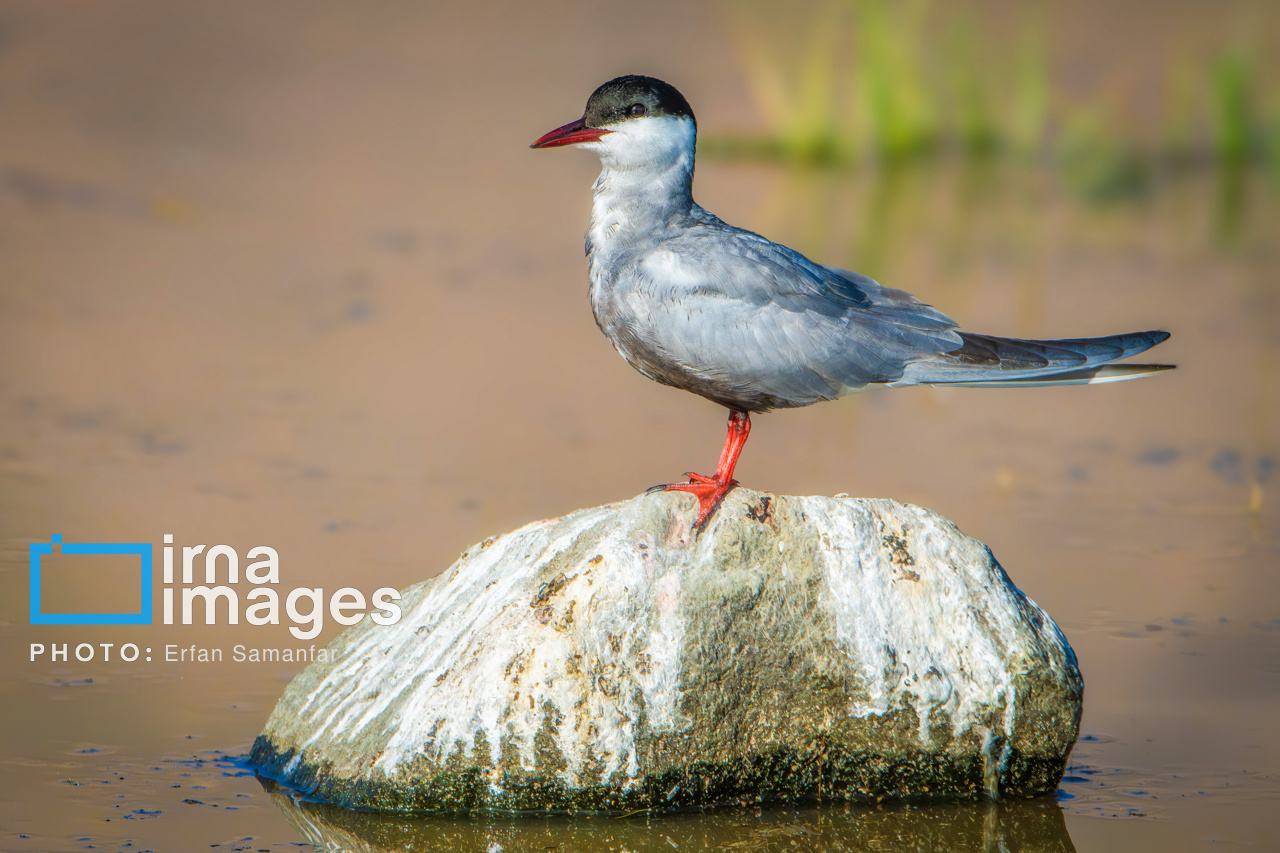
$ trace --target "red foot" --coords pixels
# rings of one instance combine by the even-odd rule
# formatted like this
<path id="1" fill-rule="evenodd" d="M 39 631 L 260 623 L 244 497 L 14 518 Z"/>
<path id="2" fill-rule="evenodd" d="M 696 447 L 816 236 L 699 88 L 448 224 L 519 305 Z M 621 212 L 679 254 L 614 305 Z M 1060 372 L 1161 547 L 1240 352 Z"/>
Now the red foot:
<path id="1" fill-rule="evenodd" d="M 736 411 L 730 411 L 726 441 L 714 475 L 708 476 L 688 472 L 689 482 L 672 484 L 661 487 L 665 491 L 680 491 L 692 494 L 698 498 L 700 510 L 693 528 L 701 529 L 714 513 L 726 494 L 739 483 L 732 476 L 739 456 L 745 444 L 751 428 L 749 414 Z"/>
<path id="2" fill-rule="evenodd" d="M 703 483 L 697 482 L 670 484 L 663 487 L 663 491 L 681 491 L 693 494 L 698 498 L 700 510 L 693 528 L 701 529 L 718 507 L 726 494 L 739 483 L 735 480 L 731 479 L 723 483 L 717 482 Z"/>

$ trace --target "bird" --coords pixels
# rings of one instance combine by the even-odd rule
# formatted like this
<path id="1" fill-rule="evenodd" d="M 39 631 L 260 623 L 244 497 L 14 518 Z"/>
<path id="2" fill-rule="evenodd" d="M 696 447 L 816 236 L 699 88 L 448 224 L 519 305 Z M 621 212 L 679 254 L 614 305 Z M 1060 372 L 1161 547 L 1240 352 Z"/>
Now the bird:
<path id="1" fill-rule="evenodd" d="M 590 95 L 582 117 L 542 135 L 529 147 L 539 149 L 573 146 L 594 152 L 600 161 L 585 244 L 591 308 L 599 328 L 622 357 L 646 378 L 708 398 L 730 410 L 725 444 L 713 475 L 687 474 L 688 480 L 651 489 L 691 493 L 700 503 L 694 530 L 702 530 L 736 480 L 733 472 L 751 430 L 751 414 L 826 402 L 874 386 L 1020 387 L 1106 383 L 1151 375 L 1174 367 L 1166 364 L 1113 364 L 1167 340 L 1170 333 L 1160 330 L 1065 340 L 1027 340 L 961 331 L 953 319 L 904 291 L 889 288 L 859 273 L 824 265 L 753 232 L 726 223 L 693 201 L 697 121 L 687 100 L 674 86 L 650 76 L 626 75 L 607 81 Z"/>

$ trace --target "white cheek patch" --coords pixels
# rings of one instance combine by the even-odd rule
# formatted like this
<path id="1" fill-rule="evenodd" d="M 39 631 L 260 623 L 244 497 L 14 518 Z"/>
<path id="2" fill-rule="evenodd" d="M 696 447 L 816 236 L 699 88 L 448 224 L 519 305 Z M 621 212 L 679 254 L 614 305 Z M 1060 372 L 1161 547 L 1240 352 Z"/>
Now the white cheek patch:
<path id="1" fill-rule="evenodd" d="M 596 152 L 604 164 L 609 167 L 661 166 L 672 164 L 686 156 L 692 157 L 696 133 L 694 123 L 686 117 L 660 116 L 627 120 L 609 128 L 612 132 L 584 146 Z"/>

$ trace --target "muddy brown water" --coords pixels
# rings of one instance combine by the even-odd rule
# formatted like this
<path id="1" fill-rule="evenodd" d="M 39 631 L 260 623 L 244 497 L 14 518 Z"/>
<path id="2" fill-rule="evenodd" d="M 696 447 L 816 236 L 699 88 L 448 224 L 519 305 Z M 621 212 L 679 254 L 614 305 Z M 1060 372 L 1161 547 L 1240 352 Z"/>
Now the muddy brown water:
<path id="1" fill-rule="evenodd" d="M 645 381 L 611 351 L 589 316 L 581 242 L 595 162 L 582 152 L 525 150 L 535 136 L 574 117 L 593 84 L 635 69 L 675 80 L 696 105 L 703 128 L 751 125 L 754 113 L 714 7 L 467 6 L 160 3 L 0 5 L 0 761 L 0 850 L 389 850 L 893 849 L 1184 850 L 1280 847 L 1280 318 L 1275 185 L 1252 173 L 1231 208 L 1213 173 L 1161 178 L 1153 196 L 1098 209 L 1079 202 L 1044 171 L 942 164 L 891 175 L 701 162 L 698 200 L 731 221 L 916 293 L 978 331 L 1049 337 L 1164 327 L 1175 335 L 1151 357 L 1180 364 L 1175 373 L 1114 387 L 1005 391 L 901 389 L 759 418 L 738 472 L 745 483 L 779 492 L 885 496 L 929 506 L 990 545 L 1015 582 L 1054 616 L 1074 646 L 1087 684 L 1082 738 L 1056 798 L 989 804 L 736 810 L 673 817 L 395 820 L 331 809 L 265 789 L 239 762 L 299 662 L 234 660 L 235 648 L 309 650 L 337 634 L 331 617 L 315 639 L 297 640 L 284 625 L 29 625 L 29 543 L 135 542 L 161 545 L 272 546 L 280 555 L 281 588 L 401 588 L 442 571 L 468 544 L 531 520 L 617 499 L 715 462 L 724 414 L 706 402 Z M 1198 27 L 1194 12 L 1145 18 L 1142 5 L 1055 8 L 1063 53 L 1093 73 L 1140 81 L 1159 47 Z M 60 554 L 45 565 L 46 605 L 77 613 L 133 609 L 128 561 L 82 563 Z M 191 648 L 222 651 L 222 662 L 166 660 Z M 30 653 L 68 643 L 66 661 Z M 1105 48 L 1130 39 L 1135 60 Z"/>

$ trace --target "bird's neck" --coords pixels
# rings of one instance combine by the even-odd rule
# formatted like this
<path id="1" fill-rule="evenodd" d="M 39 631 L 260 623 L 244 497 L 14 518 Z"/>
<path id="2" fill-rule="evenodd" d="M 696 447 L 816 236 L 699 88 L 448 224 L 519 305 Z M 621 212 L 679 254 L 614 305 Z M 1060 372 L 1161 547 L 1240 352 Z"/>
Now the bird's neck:
<path id="1" fill-rule="evenodd" d="M 591 218 L 587 236 L 587 253 L 593 264 L 610 262 L 617 254 L 661 238 L 665 232 L 684 223 L 696 206 L 691 195 L 694 166 L 692 143 L 663 157 L 636 167 L 602 158 L 602 172 L 593 187 L 594 194 Z"/>

